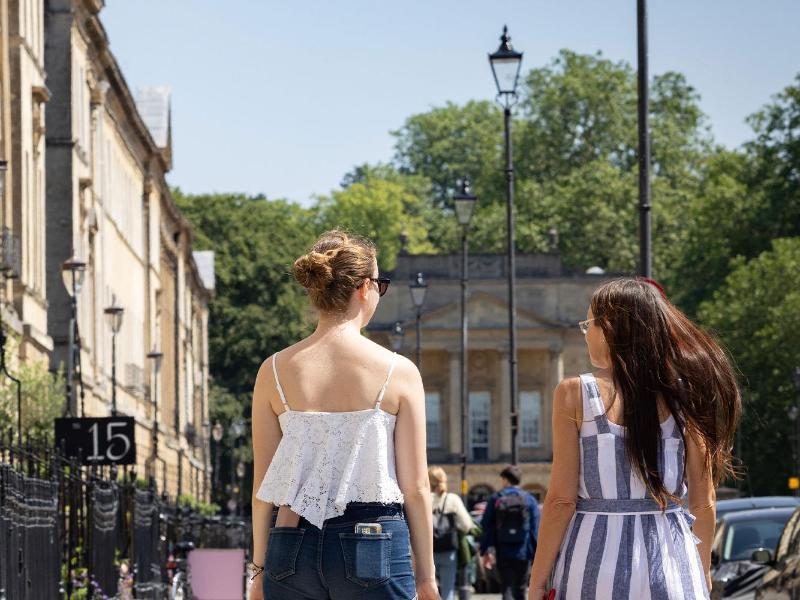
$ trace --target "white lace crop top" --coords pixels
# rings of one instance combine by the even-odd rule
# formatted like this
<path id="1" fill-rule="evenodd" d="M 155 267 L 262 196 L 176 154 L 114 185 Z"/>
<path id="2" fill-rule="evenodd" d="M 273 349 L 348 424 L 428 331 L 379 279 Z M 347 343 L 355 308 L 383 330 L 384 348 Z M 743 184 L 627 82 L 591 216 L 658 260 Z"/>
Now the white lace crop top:
<path id="1" fill-rule="evenodd" d="M 285 505 L 320 529 L 326 519 L 342 515 L 350 502 L 403 503 L 403 498 L 396 477 L 394 434 L 396 416 L 379 408 L 395 367 L 396 353 L 393 357 L 386 380 L 379 392 L 373 408 L 363 410 L 342 412 L 323 412 L 295 411 L 290 409 L 279 381 L 276 366 L 277 353 L 271 358 L 276 387 L 285 410 L 278 417 L 283 435 L 256 495 L 258 499 L 277 506 Z"/>

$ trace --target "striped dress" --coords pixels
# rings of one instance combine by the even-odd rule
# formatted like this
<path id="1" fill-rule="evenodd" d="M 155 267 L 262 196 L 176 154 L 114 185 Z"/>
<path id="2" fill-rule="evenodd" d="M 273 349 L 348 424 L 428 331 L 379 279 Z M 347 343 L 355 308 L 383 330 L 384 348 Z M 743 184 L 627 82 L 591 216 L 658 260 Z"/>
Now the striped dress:
<path id="1" fill-rule="evenodd" d="M 579 489 L 576 512 L 566 532 L 553 573 L 552 583 L 559 600 L 651 600 L 707 599 L 709 595 L 694 535 L 690 529 L 693 517 L 672 503 L 663 513 L 652 498 L 646 496 L 646 486 L 632 470 L 624 450 L 624 427 L 609 421 L 594 376 L 587 374 L 580 376 L 584 416 L 580 431 L 580 466 Z M 681 498 L 685 493 L 684 469 L 685 453 L 684 444 L 674 418 L 670 417 L 661 426 L 660 472 L 667 490 Z"/>

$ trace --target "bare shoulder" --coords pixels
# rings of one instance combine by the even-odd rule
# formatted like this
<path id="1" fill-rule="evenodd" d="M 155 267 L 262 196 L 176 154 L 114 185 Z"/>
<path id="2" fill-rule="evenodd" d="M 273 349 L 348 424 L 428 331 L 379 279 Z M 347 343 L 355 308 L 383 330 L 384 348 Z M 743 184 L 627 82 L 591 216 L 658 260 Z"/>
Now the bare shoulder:
<path id="1" fill-rule="evenodd" d="M 415 363 L 408 358 L 397 353 L 395 361 L 394 377 L 406 384 L 414 384 L 421 383 L 421 375 Z"/>
<path id="2" fill-rule="evenodd" d="M 581 395 L 581 383 L 579 377 L 570 377 L 562 380 L 555 388 L 554 401 L 554 410 L 568 412 L 573 415 L 582 408 Z"/>

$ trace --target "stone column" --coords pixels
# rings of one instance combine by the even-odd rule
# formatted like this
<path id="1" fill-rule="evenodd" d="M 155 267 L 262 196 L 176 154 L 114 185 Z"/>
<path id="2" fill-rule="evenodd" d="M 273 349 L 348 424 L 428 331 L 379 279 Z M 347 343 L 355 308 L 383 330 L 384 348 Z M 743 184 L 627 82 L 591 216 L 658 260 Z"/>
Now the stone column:
<path id="1" fill-rule="evenodd" d="M 498 440 L 498 459 L 504 462 L 510 461 L 511 449 L 510 397 L 510 375 L 509 364 L 510 354 L 508 348 L 501 348 L 498 352 L 498 359 L 497 369 L 499 369 L 498 378 L 498 397 L 495 404 L 499 406 L 499 411 L 492 411 L 499 416 L 491 425 L 493 437 Z"/>
<path id="2" fill-rule="evenodd" d="M 555 388 L 564 376 L 563 346 L 559 345 L 549 347 L 549 363 L 547 389 L 543 391 L 541 417 L 543 422 L 542 427 L 543 437 L 542 441 L 548 455 L 552 455 L 553 442 L 552 433 L 552 407 Z"/>
<path id="3" fill-rule="evenodd" d="M 449 367 L 448 388 L 448 434 L 447 438 L 448 444 L 448 450 L 454 460 L 459 461 L 461 450 L 461 432 L 460 421 L 461 417 L 460 402 L 460 354 L 458 351 L 448 350 Z"/>

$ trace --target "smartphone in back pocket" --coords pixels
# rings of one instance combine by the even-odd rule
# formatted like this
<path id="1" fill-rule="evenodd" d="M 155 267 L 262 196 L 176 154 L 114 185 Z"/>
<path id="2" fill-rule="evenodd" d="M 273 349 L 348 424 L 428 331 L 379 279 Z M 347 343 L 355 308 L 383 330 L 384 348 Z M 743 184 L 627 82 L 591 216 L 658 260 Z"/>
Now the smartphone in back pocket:
<path id="1" fill-rule="evenodd" d="M 379 523 L 358 523 L 355 525 L 354 532 L 357 534 L 364 534 L 369 535 L 378 534 L 382 533 L 382 525 Z"/>

